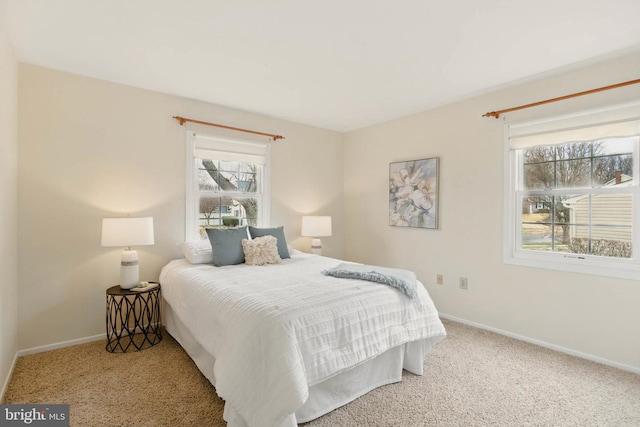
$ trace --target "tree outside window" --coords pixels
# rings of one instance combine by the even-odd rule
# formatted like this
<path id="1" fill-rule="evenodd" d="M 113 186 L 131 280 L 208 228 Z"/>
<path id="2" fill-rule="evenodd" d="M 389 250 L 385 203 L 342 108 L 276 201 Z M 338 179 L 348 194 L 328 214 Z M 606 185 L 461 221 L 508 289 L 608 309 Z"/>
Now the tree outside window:
<path id="1" fill-rule="evenodd" d="M 631 205 L 631 194 L 601 194 L 592 190 L 623 188 L 633 177 L 633 138 L 611 139 L 572 143 L 550 146 L 538 146 L 523 150 L 521 157 L 523 174 L 522 185 L 524 195 L 522 201 L 522 249 L 586 254 L 627 258 L 631 257 L 631 212 L 624 214 Z"/>

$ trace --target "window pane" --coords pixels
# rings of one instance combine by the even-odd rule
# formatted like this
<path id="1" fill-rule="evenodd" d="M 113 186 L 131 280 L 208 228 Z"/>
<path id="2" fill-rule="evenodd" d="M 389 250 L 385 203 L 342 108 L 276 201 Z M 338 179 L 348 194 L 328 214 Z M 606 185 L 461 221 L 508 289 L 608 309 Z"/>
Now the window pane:
<path id="1" fill-rule="evenodd" d="M 636 137 L 620 137 L 616 138 L 609 138 L 601 140 L 594 142 L 594 155 L 598 155 L 602 154 L 606 155 L 619 154 L 623 154 L 632 153 L 634 144 L 638 138 Z"/>
<path id="2" fill-rule="evenodd" d="M 631 226 L 593 226 L 592 231 L 591 252 L 593 255 L 625 258 L 631 258 L 632 252 L 632 244 L 631 239 L 632 231 Z"/>
<path id="3" fill-rule="evenodd" d="M 574 222 L 575 218 L 572 217 L 572 210 L 567 206 L 568 201 L 572 200 L 580 196 L 574 196 L 568 195 L 566 196 L 555 196 L 552 198 L 553 204 L 551 219 L 553 223 L 553 233 L 552 237 L 553 247 L 553 251 L 558 252 L 570 252 L 569 246 L 572 233 L 574 233 L 577 227 Z M 584 224 L 588 224 L 588 218 L 586 223 Z"/>
<path id="4" fill-rule="evenodd" d="M 577 143 L 572 143 L 557 145 L 556 148 L 556 158 L 559 160 L 564 160 L 577 159 L 590 158 L 592 155 L 592 142 L 579 142 Z"/>
<path id="5" fill-rule="evenodd" d="M 522 249 L 525 250 L 552 251 L 551 226 L 541 226 L 536 229 L 535 230 L 523 224 L 522 235 Z"/>
<path id="6" fill-rule="evenodd" d="M 613 193 L 611 194 L 602 194 L 592 196 L 592 222 L 596 225 L 606 225 L 625 226 L 629 227 L 632 225 L 633 211 L 633 194 Z"/>
<path id="7" fill-rule="evenodd" d="M 258 199 L 254 198 L 245 198 L 237 197 L 232 199 L 229 208 L 229 216 L 239 219 L 239 225 L 248 225 L 257 226 L 258 211 L 259 209 Z"/>
<path id="8" fill-rule="evenodd" d="M 592 214 L 591 210 L 592 202 L 592 195 L 584 195 L 566 196 L 559 197 L 561 207 L 558 211 L 558 217 L 562 217 L 566 219 L 565 221 L 560 220 L 557 222 L 561 222 L 583 225 L 589 225 L 592 220 Z"/>
<path id="9" fill-rule="evenodd" d="M 208 171 L 204 169 L 198 169 L 198 186 L 199 190 L 204 191 L 218 191 L 218 186 L 216 182 L 218 172 L 211 171 L 213 170 Z"/>
<path id="10" fill-rule="evenodd" d="M 539 195 L 523 197 L 522 210 L 522 226 L 521 230 L 522 242 L 521 250 L 537 250 L 561 252 L 570 252 L 569 245 L 572 234 L 578 227 L 585 227 L 588 231 L 589 217 L 589 196 L 554 196 Z M 575 216 L 575 211 L 569 203 L 573 200 L 579 200 L 586 197 L 587 200 L 583 207 L 585 211 L 584 218 Z"/>
<path id="11" fill-rule="evenodd" d="M 521 232 L 522 240 L 522 244 L 521 248 L 527 250 L 539 250 L 548 251 L 552 250 L 552 228 L 551 205 L 551 198 L 544 196 L 523 197 L 522 208 L 522 227 Z"/>
<path id="12" fill-rule="evenodd" d="M 204 197 L 200 197 L 199 204 L 199 225 L 202 227 L 215 227 L 221 225 L 221 217 L 223 214 L 224 207 L 228 206 L 229 201 L 228 198 L 218 197 L 210 197 L 206 196 Z"/>
<path id="13" fill-rule="evenodd" d="M 553 161 L 555 158 L 555 146 L 539 146 L 530 148 L 524 151 L 524 163 L 533 163 Z"/>
<path id="14" fill-rule="evenodd" d="M 541 195 L 524 197 L 522 203 L 522 250 L 536 250 L 626 258 L 630 258 L 632 254 L 632 194 L 610 194 L 550 196 Z"/>
<path id="15" fill-rule="evenodd" d="M 255 165 L 246 163 L 241 163 L 239 164 L 238 165 L 238 170 L 243 173 L 255 173 Z"/>
<path id="16" fill-rule="evenodd" d="M 556 251 L 561 252 L 580 254 L 590 254 L 590 227 L 586 226 L 570 225 L 566 225 L 562 227 L 562 242 L 557 246 Z"/>
<path id="17" fill-rule="evenodd" d="M 570 241 L 570 253 L 587 254 L 598 256 L 625 258 L 630 258 L 632 254 L 632 244 L 630 240 L 631 231 L 631 227 L 617 227 L 595 226 L 590 229 L 591 234 L 590 236 L 588 227 L 576 227 L 577 229 Z M 627 235 L 630 239 L 621 239 L 616 237 L 622 235 Z"/>
<path id="18" fill-rule="evenodd" d="M 234 198 L 226 196 L 201 196 L 199 200 L 199 216 L 198 221 L 200 232 L 200 236 L 206 238 L 206 228 L 227 227 L 231 227 L 247 225 L 257 226 L 259 204 L 257 198 L 244 198 L 238 197 Z"/>
<path id="19" fill-rule="evenodd" d="M 526 222 L 551 222 L 548 220 L 551 210 L 552 200 L 553 200 L 551 196 L 539 195 L 534 196 L 528 196 L 523 198 L 522 203 L 522 208 L 523 218 L 528 218 Z"/>
<path id="20" fill-rule="evenodd" d="M 560 189 L 565 188 L 590 187 L 591 183 L 591 163 L 589 159 L 582 159 L 578 160 L 569 160 L 557 162 L 556 187 Z"/>
<path id="21" fill-rule="evenodd" d="M 198 179 L 199 189 L 205 191 L 216 191 L 231 192 L 256 193 L 261 191 L 259 187 L 260 166 L 253 164 L 202 159 L 198 159 Z"/>
<path id="22" fill-rule="evenodd" d="M 529 190 L 539 190 L 550 189 L 554 187 L 554 163 L 550 162 L 548 163 L 537 163 L 524 165 L 523 170 L 524 174 L 524 189 Z"/>
<path id="23" fill-rule="evenodd" d="M 589 220 L 588 211 L 585 217 L 580 220 L 575 217 L 575 212 L 571 210 L 570 204 L 573 200 L 589 196 L 571 195 L 566 195 L 562 196 L 555 196 L 551 198 L 553 203 L 552 208 L 553 219 L 555 223 L 563 224 L 572 223 L 577 223 L 588 224 Z M 588 210 L 589 206 L 588 202 L 584 205 Z"/>
<path id="24" fill-rule="evenodd" d="M 227 180 L 230 185 L 230 188 L 223 187 L 223 191 L 253 192 L 254 193 L 258 191 L 258 183 L 257 176 L 258 166 L 252 164 L 233 162 L 221 162 L 221 175 Z"/>
<path id="25" fill-rule="evenodd" d="M 633 159 L 632 155 L 629 154 L 625 155 L 614 155 L 601 157 L 594 159 L 594 187 L 612 186 L 629 181 L 633 178 Z"/>

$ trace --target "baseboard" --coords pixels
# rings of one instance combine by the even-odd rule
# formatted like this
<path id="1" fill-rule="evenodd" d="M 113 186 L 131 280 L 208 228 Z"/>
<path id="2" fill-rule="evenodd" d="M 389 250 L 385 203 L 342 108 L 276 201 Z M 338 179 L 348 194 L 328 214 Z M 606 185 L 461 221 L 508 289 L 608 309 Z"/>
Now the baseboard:
<path id="1" fill-rule="evenodd" d="M 32 348 L 21 350 L 17 352 L 16 358 L 22 356 L 44 352 L 62 348 L 80 344 L 82 344 L 99 340 L 106 340 L 106 333 L 101 334 L 97 335 L 71 340 Z M 140 333 L 142 329 L 136 328 L 134 333 Z"/>
<path id="2" fill-rule="evenodd" d="M 530 343 L 556 351 L 574 356 L 602 364 L 633 373 L 640 374 L 640 368 L 634 367 L 598 357 L 590 354 L 584 353 L 539 340 L 506 331 L 464 319 L 453 316 L 443 313 L 439 313 L 440 317 L 460 323 L 475 327 L 480 329 L 487 330 L 502 335 L 522 341 Z"/>
<path id="3" fill-rule="evenodd" d="M 0 395 L 0 401 L 4 398 L 4 394 L 9 382 L 15 366 L 16 362 L 19 357 L 39 353 L 58 349 L 100 340 L 106 340 L 106 333 L 72 340 L 26 349 L 19 350 L 14 357 L 8 376 L 5 379 Z"/>
<path id="4" fill-rule="evenodd" d="M 16 352 L 7 376 L 4 380 L 1 392 L 0 393 L 0 401 L 3 401 L 5 393 L 15 367 L 18 357 L 44 352 L 71 346 L 95 341 L 103 339 L 106 340 L 106 333 L 98 335 L 72 340 L 26 349 Z"/>
<path id="5" fill-rule="evenodd" d="M 106 333 L 93 336 L 71 340 L 32 348 L 17 351 L 17 357 L 49 351 L 75 345 L 82 344 L 99 340 L 106 340 Z"/>
<path id="6" fill-rule="evenodd" d="M 5 379 L 0 394 L 0 402 L 4 402 L 4 396 L 10 380 L 18 358 L 19 357 L 17 353 L 14 356 L 11 366 Z"/>

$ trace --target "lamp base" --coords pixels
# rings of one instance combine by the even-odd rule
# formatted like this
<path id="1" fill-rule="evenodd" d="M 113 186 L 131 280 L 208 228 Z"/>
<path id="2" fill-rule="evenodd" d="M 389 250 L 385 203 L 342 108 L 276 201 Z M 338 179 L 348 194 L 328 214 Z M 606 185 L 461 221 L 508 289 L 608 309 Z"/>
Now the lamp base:
<path id="1" fill-rule="evenodd" d="M 314 254 L 321 255 L 322 253 L 322 249 L 321 240 L 317 238 L 313 238 L 311 242 L 311 253 Z"/>
<path id="2" fill-rule="evenodd" d="M 136 250 L 124 250 L 122 254 L 121 260 L 120 283 L 120 287 L 123 289 L 130 289 L 137 286 L 139 283 L 139 262 L 138 255 Z"/>

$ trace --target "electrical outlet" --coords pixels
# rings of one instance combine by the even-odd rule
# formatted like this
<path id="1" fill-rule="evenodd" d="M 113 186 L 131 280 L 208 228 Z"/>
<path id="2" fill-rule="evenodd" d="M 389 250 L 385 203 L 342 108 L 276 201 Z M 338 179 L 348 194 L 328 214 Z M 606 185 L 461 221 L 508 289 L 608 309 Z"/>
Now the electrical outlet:
<path id="1" fill-rule="evenodd" d="M 444 281 L 443 283 L 443 276 L 442 274 L 438 274 L 437 277 L 437 284 L 439 285 L 443 285 Z"/>
<path id="2" fill-rule="evenodd" d="M 461 277 L 459 280 L 459 285 L 460 289 L 464 289 L 464 290 L 468 289 L 468 282 L 466 277 Z"/>

